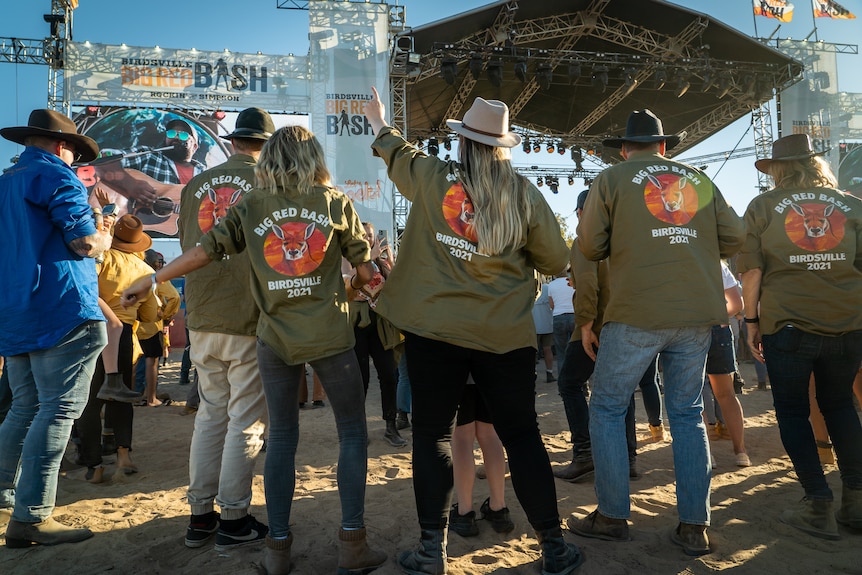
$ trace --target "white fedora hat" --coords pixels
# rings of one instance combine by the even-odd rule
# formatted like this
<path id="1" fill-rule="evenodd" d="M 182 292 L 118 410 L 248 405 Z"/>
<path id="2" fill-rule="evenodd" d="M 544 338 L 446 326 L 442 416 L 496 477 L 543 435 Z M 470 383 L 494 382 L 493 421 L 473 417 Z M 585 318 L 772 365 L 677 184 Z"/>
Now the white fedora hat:
<path id="1" fill-rule="evenodd" d="M 472 106 L 464 115 L 463 121 L 447 119 L 447 125 L 455 132 L 467 138 L 490 146 L 511 148 L 520 144 L 521 136 L 509 130 L 509 111 L 506 104 L 497 100 L 486 100 L 477 96 Z"/>

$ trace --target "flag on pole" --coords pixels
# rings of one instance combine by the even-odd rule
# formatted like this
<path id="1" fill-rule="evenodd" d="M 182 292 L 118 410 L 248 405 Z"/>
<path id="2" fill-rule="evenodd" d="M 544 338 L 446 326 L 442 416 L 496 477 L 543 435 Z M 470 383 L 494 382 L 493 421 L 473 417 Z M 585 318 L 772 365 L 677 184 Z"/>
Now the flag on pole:
<path id="1" fill-rule="evenodd" d="M 753 0 L 754 16 L 762 16 L 770 18 L 775 18 L 782 22 L 791 22 L 793 14 L 794 5 L 786 0 Z M 812 0 L 816 2 L 817 0 Z"/>
<path id="2" fill-rule="evenodd" d="M 857 17 L 845 8 L 833 0 L 812 0 L 814 15 L 815 18 L 849 19 L 854 19 Z"/>

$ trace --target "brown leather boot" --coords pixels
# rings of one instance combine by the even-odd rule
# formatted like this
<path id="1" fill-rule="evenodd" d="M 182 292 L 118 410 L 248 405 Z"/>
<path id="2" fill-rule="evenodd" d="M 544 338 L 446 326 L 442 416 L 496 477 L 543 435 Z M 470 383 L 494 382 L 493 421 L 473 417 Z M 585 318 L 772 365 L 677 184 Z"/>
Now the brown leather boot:
<path id="1" fill-rule="evenodd" d="M 678 527 L 671 533 L 671 540 L 682 547 L 686 554 L 690 556 L 698 556 L 710 553 L 711 551 L 705 525 L 700 525 L 683 523 L 679 523 Z"/>
<path id="2" fill-rule="evenodd" d="M 628 524 L 626 519 L 621 519 L 609 518 L 603 515 L 597 509 L 584 518 L 580 519 L 572 517 L 568 519 L 567 526 L 569 530 L 576 534 L 586 537 L 610 541 L 630 541 Z"/>
<path id="3" fill-rule="evenodd" d="M 28 523 L 11 520 L 6 530 L 6 546 L 10 548 L 25 548 L 34 545 L 53 545 L 83 541 L 94 535 L 88 528 L 72 528 L 57 522 L 50 517 L 40 522 Z"/>
<path id="4" fill-rule="evenodd" d="M 290 556 L 293 537 L 291 532 L 286 539 L 273 539 L 267 534 L 265 541 L 264 557 L 262 565 L 265 575 L 287 575 L 291 569 Z"/>
<path id="5" fill-rule="evenodd" d="M 825 539 L 836 540 L 840 539 L 837 526 L 836 519 L 833 513 L 833 502 L 829 500 L 811 499 L 805 497 L 795 509 L 788 509 L 783 512 L 780 518 L 782 522 L 815 536 Z"/>
<path id="6" fill-rule="evenodd" d="M 836 515 L 837 522 L 841 524 L 857 530 L 862 530 L 862 490 L 848 488 L 845 484 L 842 491 L 842 499 L 840 508 Z"/>
<path id="7" fill-rule="evenodd" d="M 366 539 L 366 528 L 355 530 L 339 530 L 339 536 L 340 544 L 337 575 L 363 575 L 372 571 L 385 563 L 387 556 L 384 552 L 372 549 L 368 545 Z"/>

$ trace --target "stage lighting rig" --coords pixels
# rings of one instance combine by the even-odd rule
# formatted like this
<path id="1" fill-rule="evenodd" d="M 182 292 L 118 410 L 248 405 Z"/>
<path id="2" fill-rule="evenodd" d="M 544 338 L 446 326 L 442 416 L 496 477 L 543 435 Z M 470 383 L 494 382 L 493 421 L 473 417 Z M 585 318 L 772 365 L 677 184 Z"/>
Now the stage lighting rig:
<path id="1" fill-rule="evenodd" d="M 433 137 L 428 140 L 428 144 L 427 148 L 429 155 L 436 156 L 439 154 L 439 143 L 437 137 Z"/>
<path id="2" fill-rule="evenodd" d="M 487 66 L 487 73 L 490 83 L 495 87 L 501 87 L 503 82 L 503 64 L 502 60 L 498 58 L 491 59 Z"/>
<path id="3" fill-rule="evenodd" d="M 581 63 L 576 61 L 569 61 L 567 68 L 567 73 L 570 85 L 575 83 L 580 78 L 582 74 Z"/>
<path id="4" fill-rule="evenodd" d="M 522 83 L 526 83 L 528 79 L 527 74 L 527 65 L 525 57 L 521 56 L 517 60 L 514 66 L 514 71 L 516 78 L 522 82 Z"/>
<path id="5" fill-rule="evenodd" d="M 724 70 L 720 75 L 718 81 L 718 93 L 717 97 L 720 99 L 724 98 L 730 91 L 733 86 L 733 78 L 732 73 L 728 70 Z"/>
<path id="6" fill-rule="evenodd" d="M 687 93 L 691 85 L 688 76 L 688 72 L 681 69 L 676 72 L 676 89 L 675 94 L 677 98 L 680 98 Z"/>
<path id="7" fill-rule="evenodd" d="M 555 151 L 555 147 L 553 143 L 554 142 L 548 142 L 546 148 L 546 149 L 548 153 L 552 153 Z"/>
<path id="8" fill-rule="evenodd" d="M 539 63 L 536 68 L 536 79 L 537 83 L 542 90 L 549 90 L 550 88 L 553 76 L 553 69 L 551 65 L 547 63 Z"/>
<path id="9" fill-rule="evenodd" d="M 529 138 L 525 137 L 524 137 L 522 141 L 522 148 L 523 152 L 528 154 L 531 152 L 532 148 L 531 142 L 530 142 Z"/>
<path id="10" fill-rule="evenodd" d="M 603 94 L 606 90 L 608 85 L 608 67 L 602 65 L 594 68 L 592 74 L 591 81 L 593 88 Z"/>
<path id="11" fill-rule="evenodd" d="M 472 53 L 469 60 L 469 69 L 474 79 L 477 80 L 479 79 L 483 70 L 484 64 L 481 54 Z"/>
<path id="12" fill-rule="evenodd" d="M 458 70 L 457 69 L 457 64 L 458 60 L 455 58 L 450 56 L 443 58 L 440 68 L 440 73 L 445 82 L 450 85 L 454 85 L 457 79 Z"/>
<path id="13" fill-rule="evenodd" d="M 668 73 L 664 65 L 659 65 L 656 69 L 654 76 L 655 86 L 657 90 L 661 90 L 665 86 L 668 81 Z"/>

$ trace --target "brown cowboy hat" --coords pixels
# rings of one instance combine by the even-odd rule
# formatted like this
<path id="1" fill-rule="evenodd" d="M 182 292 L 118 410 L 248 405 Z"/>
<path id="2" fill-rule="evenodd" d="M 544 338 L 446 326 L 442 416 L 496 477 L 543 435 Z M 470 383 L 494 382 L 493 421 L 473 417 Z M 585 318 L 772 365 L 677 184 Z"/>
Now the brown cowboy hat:
<path id="1" fill-rule="evenodd" d="M 268 140 L 275 131 L 274 123 L 269 113 L 262 109 L 254 108 L 248 108 L 239 113 L 236 120 L 234 132 L 221 137 L 222 139 L 245 138 L 263 140 Z"/>
<path id="2" fill-rule="evenodd" d="M 126 214 L 118 219 L 114 227 L 114 233 L 112 243 L 112 248 L 125 252 L 131 253 L 142 252 L 150 248 L 152 244 L 152 239 L 144 232 L 142 221 L 136 216 L 130 214 Z"/>
<path id="3" fill-rule="evenodd" d="M 98 144 L 92 139 L 86 136 L 78 134 L 76 125 L 70 118 L 58 112 L 47 109 L 37 109 L 32 111 L 29 117 L 28 126 L 18 127 L 9 127 L 0 129 L 0 136 L 13 142 L 24 145 L 27 137 L 32 136 L 43 136 L 53 138 L 74 144 L 76 152 L 80 155 L 80 162 L 89 162 L 97 158 L 99 154 Z"/>
<path id="4" fill-rule="evenodd" d="M 785 161 L 806 159 L 822 155 L 828 152 L 828 149 L 820 152 L 814 150 L 810 136 L 806 134 L 793 134 L 774 141 L 772 147 L 772 158 L 768 158 L 760 159 L 755 161 L 755 167 L 760 171 L 768 174 L 770 166 L 776 161 Z"/>
<path id="5" fill-rule="evenodd" d="M 467 138 L 490 146 L 511 148 L 520 144 L 521 136 L 509 130 L 509 110 L 504 102 L 496 100 L 486 100 L 477 96 L 472 106 L 464 115 L 463 121 L 447 119 L 446 123 L 453 131 Z"/>
<path id="6" fill-rule="evenodd" d="M 602 145 L 613 148 L 621 148 L 624 141 L 648 143 L 665 140 L 667 149 L 673 148 L 686 136 L 685 132 L 672 135 L 664 134 L 661 120 L 652 112 L 647 109 L 633 111 L 630 115 L 627 122 L 626 133 L 623 137 L 604 139 Z"/>

